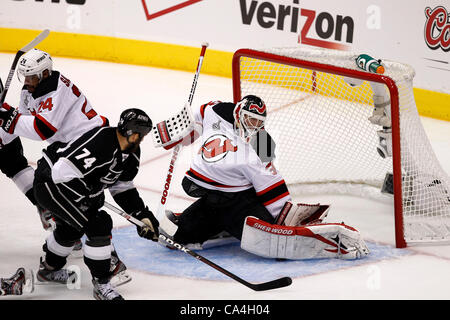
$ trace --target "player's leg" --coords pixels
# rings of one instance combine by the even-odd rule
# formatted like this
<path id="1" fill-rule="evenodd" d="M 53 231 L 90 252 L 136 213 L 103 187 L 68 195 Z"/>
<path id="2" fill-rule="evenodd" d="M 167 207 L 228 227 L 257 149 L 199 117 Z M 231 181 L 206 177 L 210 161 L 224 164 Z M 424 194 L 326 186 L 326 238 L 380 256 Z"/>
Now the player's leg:
<path id="1" fill-rule="evenodd" d="M 174 241 L 183 244 L 189 244 L 202 243 L 223 230 L 223 226 L 220 225 L 214 209 L 210 207 L 206 200 L 206 197 L 202 197 L 196 201 L 183 211 L 178 220 L 178 228 L 174 235 Z"/>
<path id="2" fill-rule="evenodd" d="M 221 224 L 224 225 L 224 229 L 234 237 L 240 240 L 242 236 L 243 228 L 245 220 L 248 216 L 253 216 L 259 219 L 270 223 L 274 223 L 274 217 L 269 212 L 264 205 L 260 203 L 259 199 L 257 197 L 254 188 L 240 192 L 238 192 L 233 195 L 234 199 L 229 201 L 227 206 L 223 206 L 218 208 L 220 219 L 222 219 Z"/>
<path id="3" fill-rule="evenodd" d="M 87 239 L 83 248 L 84 256 L 84 261 L 91 273 L 92 277 L 92 282 L 94 287 L 93 292 L 95 298 L 99 300 L 123 300 L 123 298 L 112 286 L 110 282 L 111 275 L 110 271 L 111 257 L 111 232 L 113 224 L 110 216 L 105 211 L 101 210 L 96 213 L 92 213 L 87 224 L 86 233 Z"/>
<path id="4" fill-rule="evenodd" d="M 27 160 L 23 153 L 23 147 L 20 138 L 16 136 L 7 134 L 2 130 L 0 130 L 0 169 L 8 178 L 12 179 L 21 192 L 29 199 L 32 204 L 36 206 L 42 224 L 45 230 L 51 229 L 55 226 L 50 212 L 37 205 L 33 191 L 34 169 L 29 165 Z"/>
<path id="5" fill-rule="evenodd" d="M 76 273 L 64 268 L 67 262 L 67 258 L 72 251 L 77 240 L 83 235 L 83 231 L 78 230 L 55 216 L 56 228 L 47 238 L 45 243 L 43 246 L 44 256 L 41 257 L 39 269 L 36 276 L 37 280 L 41 282 L 54 282 L 64 284 L 76 282 Z"/>
<path id="6" fill-rule="evenodd" d="M 67 261 L 67 258 L 72 251 L 76 243 L 83 236 L 88 220 L 88 214 L 80 209 L 65 196 L 57 186 L 51 180 L 50 168 L 45 161 L 41 159 L 36 170 L 33 188 L 36 201 L 42 207 L 52 212 L 56 223 L 56 228 L 47 238 L 44 247 L 45 257 L 41 260 L 40 269 L 36 276 L 39 281 L 65 283 L 69 280 L 75 281 L 73 274 L 63 268 Z"/>
<path id="7" fill-rule="evenodd" d="M 359 232 L 355 229 L 343 223 L 327 223 L 313 224 L 301 226 L 283 226 L 269 223 L 253 217 L 247 217 L 244 225 L 244 229 L 240 248 L 257 255 L 269 258 L 277 258 L 298 260 L 309 259 L 327 258 L 356 259 L 366 256 L 370 251 L 367 247 Z"/>

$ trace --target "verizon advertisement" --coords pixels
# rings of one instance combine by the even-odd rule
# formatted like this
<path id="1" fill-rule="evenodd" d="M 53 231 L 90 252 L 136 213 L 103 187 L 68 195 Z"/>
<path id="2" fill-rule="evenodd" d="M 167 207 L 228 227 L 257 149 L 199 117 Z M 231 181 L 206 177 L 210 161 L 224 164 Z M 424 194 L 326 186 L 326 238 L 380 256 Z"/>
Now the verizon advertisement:
<path id="1" fill-rule="evenodd" d="M 390 1 L 352 0 L 344 1 L 322 0 L 148 0 L 122 1 L 95 0 L 3 0 L 0 9 L 0 28 L 38 29 L 49 28 L 54 31 L 114 37 L 188 46 L 196 46 L 205 41 L 209 42 L 211 49 L 232 52 L 239 48 L 262 48 L 286 46 L 318 47 L 366 53 L 377 58 L 400 61 L 412 65 L 416 71 L 415 86 L 428 90 L 450 93 L 450 3 L 446 1 L 420 0 L 413 1 L 405 0 Z"/>

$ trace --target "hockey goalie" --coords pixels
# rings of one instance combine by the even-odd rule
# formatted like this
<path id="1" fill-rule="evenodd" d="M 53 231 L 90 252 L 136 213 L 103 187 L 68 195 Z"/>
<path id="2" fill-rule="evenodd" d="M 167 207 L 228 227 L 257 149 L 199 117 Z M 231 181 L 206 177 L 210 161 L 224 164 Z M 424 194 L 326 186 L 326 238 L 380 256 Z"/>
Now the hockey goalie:
<path id="1" fill-rule="evenodd" d="M 323 223 L 323 219 L 328 215 L 329 205 L 293 204 L 290 194 L 282 177 L 273 165 L 275 143 L 264 128 L 267 113 L 265 103 L 258 96 L 248 95 L 236 103 L 213 101 L 193 110 L 192 124 L 185 126 L 184 139 L 182 135 L 169 140 L 162 137 L 154 137 L 154 141 L 164 141 L 165 146 L 174 147 L 177 143 L 188 144 L 193 142 L 192 137 L 200 137 L 202 146 L 196 154 L 182 182 L 183 188 L 188 195 L 198 199 L 181 213 L 176 215 L 168 211 L 160 223 L 160 231 L 172 237 L 175 242 L 185 245 L 206 243 L 219 233 L 224 232 L 241 241 L 241 248 L 256 255 L 272 258 L 295 259 L 337 258 L 346 259 L 360 258 L 368 254 L 369 250 L 357 230 L 342 223 Z"/>

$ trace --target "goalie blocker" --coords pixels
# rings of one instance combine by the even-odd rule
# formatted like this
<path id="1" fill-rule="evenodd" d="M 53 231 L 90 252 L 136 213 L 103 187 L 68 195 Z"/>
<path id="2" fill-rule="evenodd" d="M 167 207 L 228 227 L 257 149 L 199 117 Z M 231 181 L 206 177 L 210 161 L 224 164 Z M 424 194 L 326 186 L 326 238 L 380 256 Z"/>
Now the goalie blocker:
<path id="1" fill-rule="evenodd" d="M 247 217 L 244 225 L 241 243 L 241 248 L 251 253 L 268 258 L 277 258 L 297 260 L 325 258 L 356 259 L 367 255 L 369 251 L 364 241 L 357 230 L 343 223 L 312 224 L 303 226 L 284 226 L 272 224 L 253 217 Z"/>

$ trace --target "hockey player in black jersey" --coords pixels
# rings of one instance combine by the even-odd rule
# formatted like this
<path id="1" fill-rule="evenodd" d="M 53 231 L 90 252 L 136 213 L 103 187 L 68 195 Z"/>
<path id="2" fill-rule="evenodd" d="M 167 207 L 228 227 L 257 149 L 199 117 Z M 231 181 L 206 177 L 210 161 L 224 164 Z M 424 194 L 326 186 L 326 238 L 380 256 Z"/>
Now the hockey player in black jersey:
<path id="1" fill-rule="evenodd" d="M 158 221 L 142 200 L 132 182 L 139 170 L 140 143 L 152 128 L 152 121 L 141 109 L 127 109 L 122 113 L 117 127 L 108 127 L 94 128 L 70 143 L 54 143 L 45 150 L 43 158 L 38 161 L 34 183 L 35 197 L 39 204 L 54 213 L 57 226 L 44 245 L 45 258 L 41 260 L 40 269 L 37 274 L 38 281 L 46 281 L 66 283 L 73 275 L 63 268 L 76 240 L 86 233 L 87 238 L 83 247 L 84 260 L 93 276 L 94 298 L 104 300 L 124 299 L 111 285 L 110 280 L 111 239 L 112 219 L 105 211 L 101 210 L 104 202 L 104 189 L 108 188 L 114 199 L 124 211 L 145 223 L 147 227 L 136 230 L 140 236 L 154 241 L 158 241 Z"/>
<path id="2" fill-rule="evenodd" d="M 54 69 L 53 60 L 49 53 L 36 49 L 32 49 L 23 55 L 18 63 L 17 76 L 23 83 L 19 104 L 16 109 L 5 102 L 0 109 L 0 171 L 13 181 L 37 209 L 44 230 L 50 231 L 55 227 L 51 212 L 39 206 L 36 202 L 33 191 L 34 169 L 29 165 L 22 148 L 21 137 L 39 141 L 46 141 L 50 144 L 56 142 L 68 143 L 94 128 L 108 125 L 108 120 L 94 110 L 89 100 L 77 86 L 59 71 Z M 118 285 L 131 281 L 131 277 L 127 274 L 125 265 L 120 259 L 113 245 L 112 247 L 111 271 L 116 275 L 113 282 Z M 74 250 L 81 250 L 81 244 L 79 240 Z M 0 93 L 2 88 L 0 80 Z"/>

